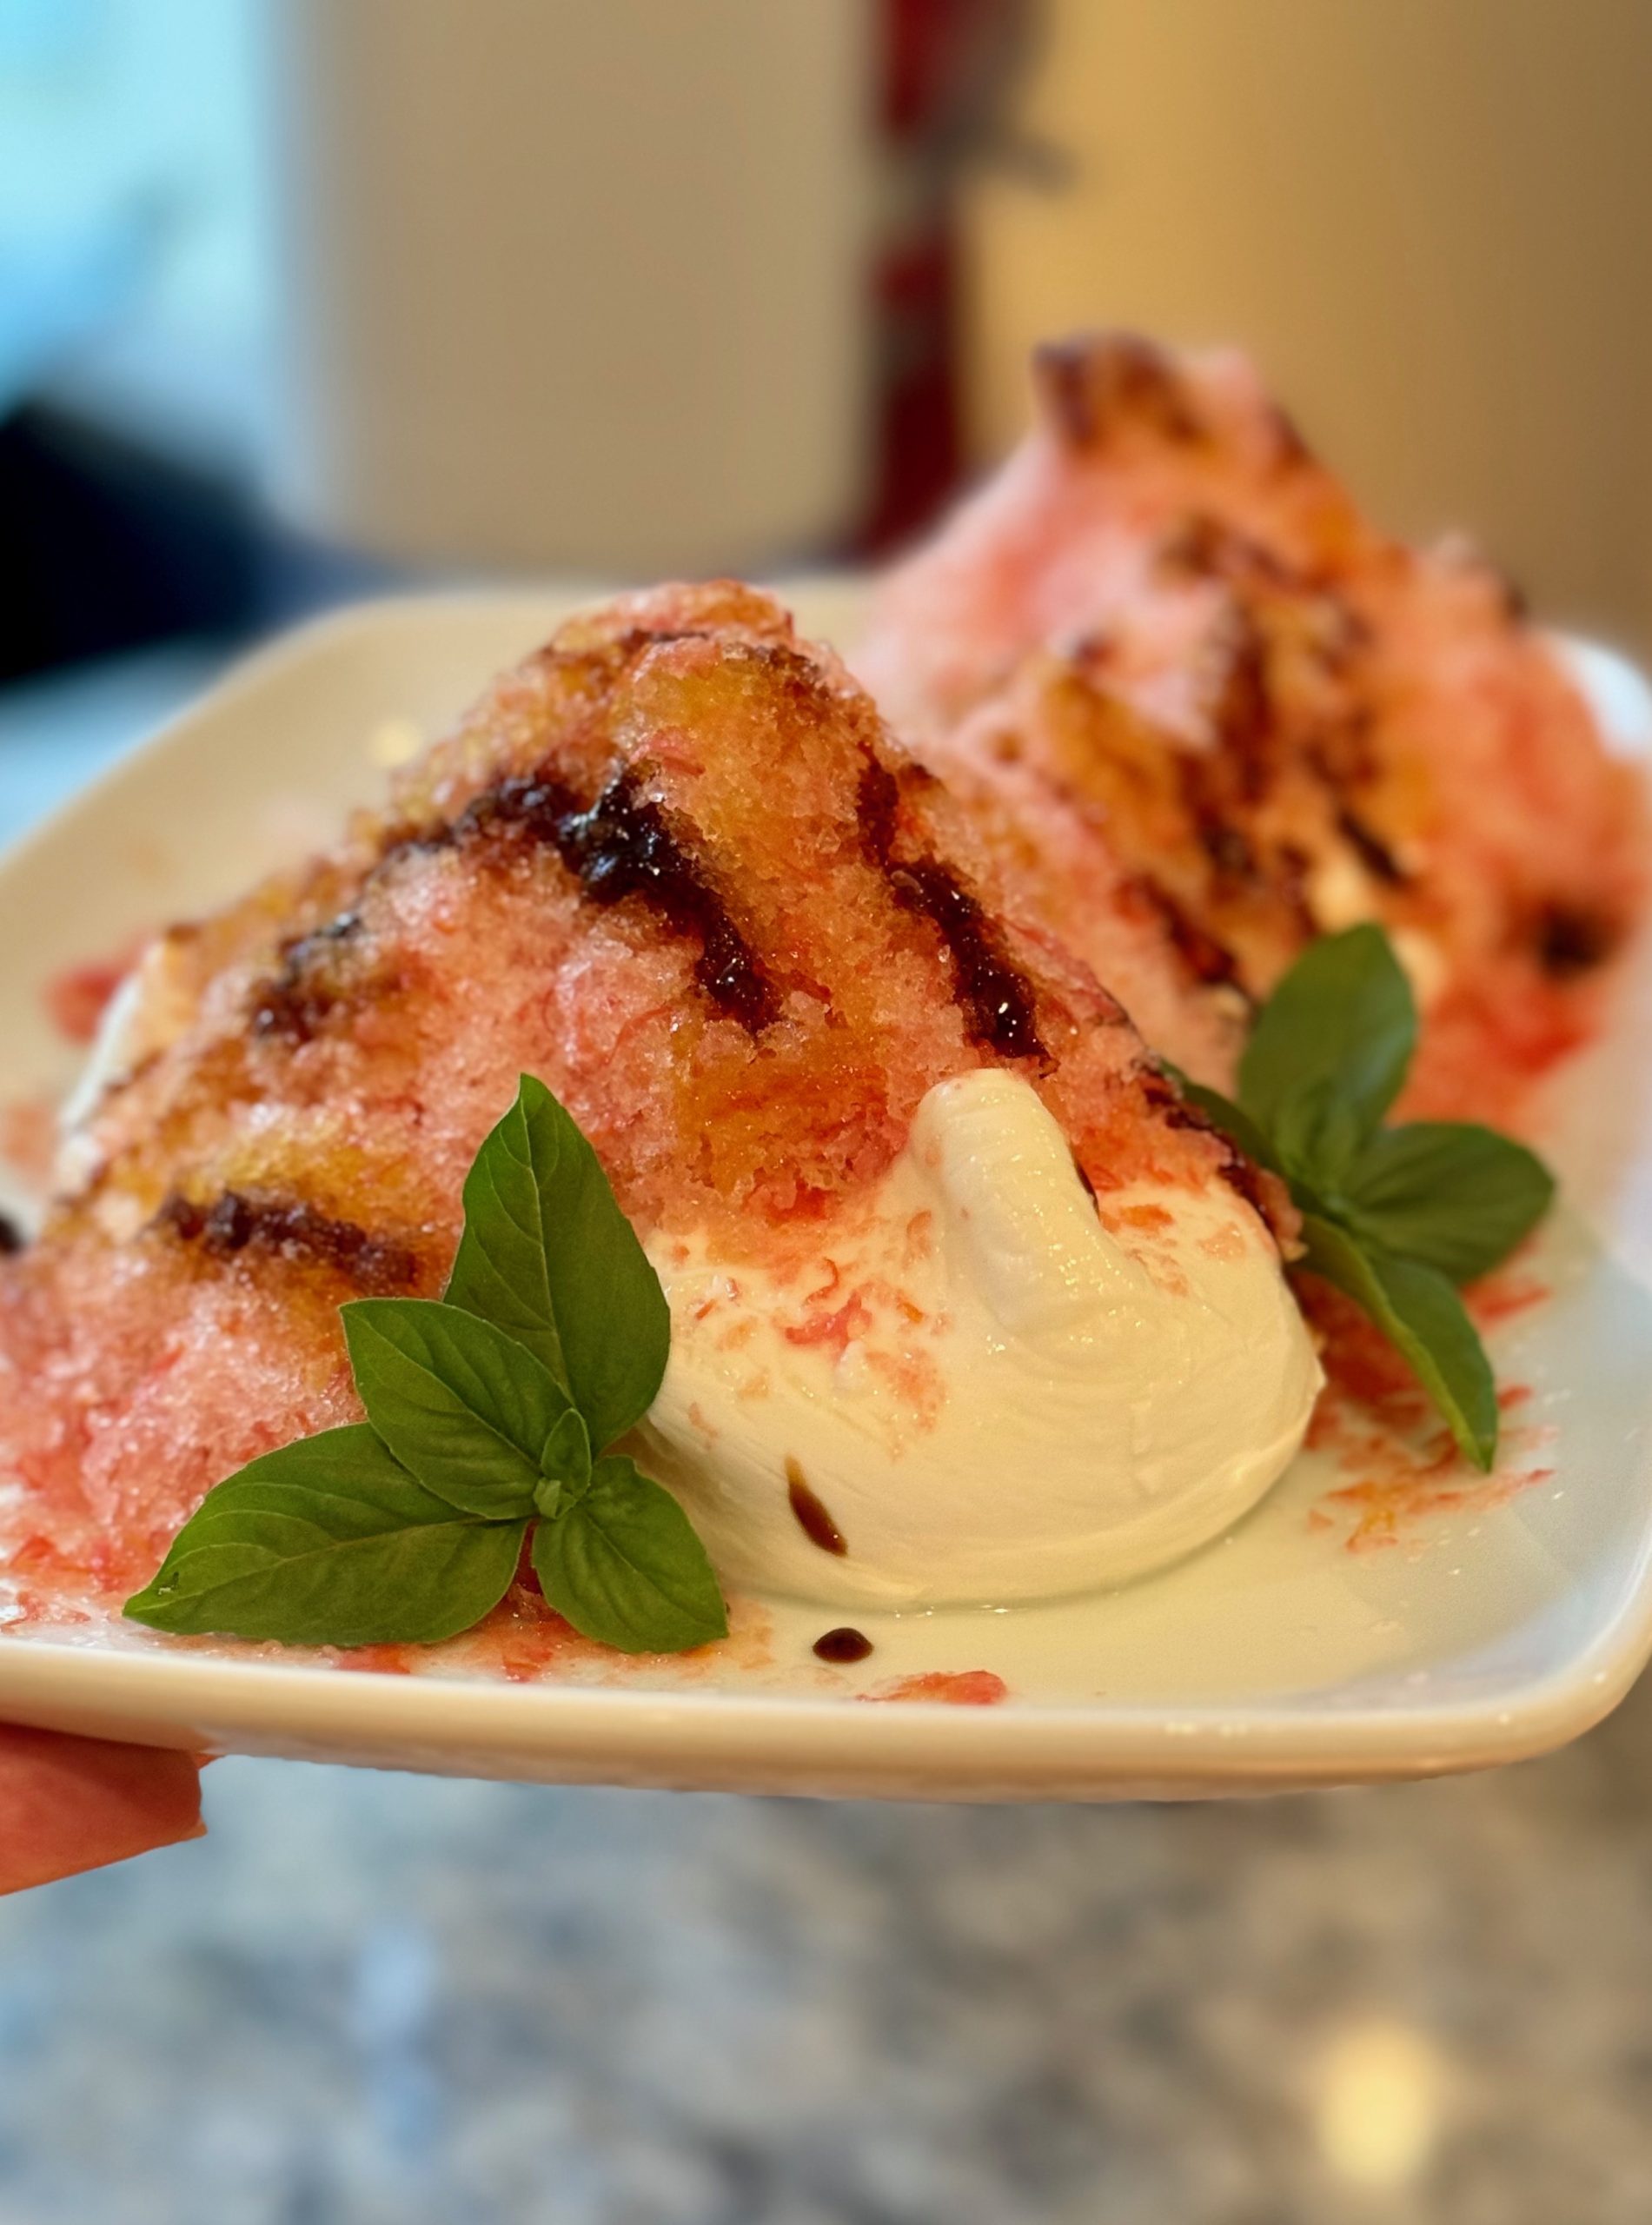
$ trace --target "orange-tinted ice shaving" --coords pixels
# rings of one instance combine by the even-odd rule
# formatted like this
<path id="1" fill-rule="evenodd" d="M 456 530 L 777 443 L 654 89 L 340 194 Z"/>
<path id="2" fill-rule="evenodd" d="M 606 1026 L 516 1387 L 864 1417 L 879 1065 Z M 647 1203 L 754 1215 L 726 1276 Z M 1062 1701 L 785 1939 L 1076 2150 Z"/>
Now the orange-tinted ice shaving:
<path id="1" fill-rule="evenodd" d="M 624 599 L 573 623 L 512 674 L 338 847 L 213 919 L 170 932 L 144 958 L 136 1068 L 108 1090 L 73 1144 L 69 1183 L 36 1245 L 0 1266 L 0 1487 L 6 1551 L 32 1558 L 31 1584 L 61 1579 L 107 1599 L 143 1578 L 206 1489 L 262 1450 L 355 1416 L 336 1308 L 355 1294 L 439 1292 L 456 1242 L 463 1173 L 526 1070 L 544 1079 L 581 1124 L 642 1234 L 710 1228 L 725 1253 L 782 1271 L 887 1169 L 933 1083 L 988 1061 L 1011 1066 L 1039 1090 L 1098 1193 L 1146 1175 L 1196 1188 L 1220 1179 L 1261 1200 L 1258 1177 L 1182 1108 L 1118 1004 L 1052 933 L 1037 883 L 994 833 L 893 748 L 867 701 L 830 654 L 798 644 L 780 608 L 751 590 L 720 584 Z"/>

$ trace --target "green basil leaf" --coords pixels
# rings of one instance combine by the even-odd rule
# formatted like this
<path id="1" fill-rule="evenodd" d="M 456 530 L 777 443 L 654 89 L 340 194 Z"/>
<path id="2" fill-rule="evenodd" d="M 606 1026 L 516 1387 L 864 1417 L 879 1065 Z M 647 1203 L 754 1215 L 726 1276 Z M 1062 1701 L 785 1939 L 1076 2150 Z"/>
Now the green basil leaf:
<path id="1" fill-rule="evenodd" d="M 570 1407 L 551 1432 L 541 1457 L 541 1476 L 535 1488 L 534 1506 L 540 1514 L 547 1518 L 555 1516 L 567 1498 L 580 1495 L 589 1484 L 593 1465 L 588 1434 L 578 1411 Z"/>
<path id="2" fill-rule="evenodd" d="M 350 1646 L 379 1643 L 433 1643 L 466 1631 L 489 1611 L 509 1587 L 520 1558 L 525 1524 L 470 1520 L 424 1489 L 391 1455 L 368 1425 L 354 1425 L 298 1441 L 258 1458 L 215 1487 L 179 1534 L 153 1581 L 126 1604 L 126 1614 L 158 1630 L 182 1635 L 223 1635 L 297 1644 Z"/>
<path id="3" fill-rule="evenodd" d="M 596 1462 L 584 1492 L 563 1504 L 553 1519 L 542 1520 L 534 1535 L 532 1560 L 547 1601 L 581 1634 L 627 1652 L 680 1650 L 726 1635 L 726 1611 L 711 1564 L 684 1511 L 671 1494 L 640 1471 L 629 1457 L 609 1457 Z"/>
<path id="4" fill-rule="evenodd" d="M 1374 1138 L 1341 1184 L 1342 1218 L 1365 1240 L 1436 1269 L 1456 1284 L 1470 1281 L 1497 1265 L 1542 1219 L 1554 1199 L 1555 1180 L 1540 1159 L 1527 1148 L 1489 1129 L 1471 1124 L 1429 1122 L 1387 1129 Z"/>
<path id="5" fill-rule="evenodd" d="M 600 1450 L 641 1417 L 657 1396 L 667 1355 L 670 1319 L 659 1282 L 587 1140 L 547 1087 L 532 1076 L 522 1076 L 516 1102 L 484 1142 L 465 1184 L 465 1228 L 447 1292 L 448 1303 L 494 1323 L 527 1346 L 567 1389 L 587 1421 L 592 1444 Z"/>
<path id="6" fill-rule="evenodd" d="M 1260 1128 L 1241 1107 L 1217 1092 L 1194 1081 L 1170 1061 L 1160 1059 L 1160 1066 L 1175 1083 L 1182 1098 L 1255 1163 L 1275 1172 L 1280 1172 L 1275 1152 Z"/>
<path id="7" fill-rule="evenodd" d="M 1382 929 L 1369 923 L 1312 942 L 1284 977 L 1258 1015 L 1240 1060 L 1238 1102 L 1264 1131 L 1277 1141 L 1281 1116 L 1292 1103 L 1319 1089 L 1345 1105 L 1360 1139 L 1374 1134 L 1401 1088 L 1415 1046 L 1417 1023 L 1411 988 Z"/>
<path id="8" fill-rule="evenodd" d="M 1279 1108 L 1272 1137 L 1279 1161 L 1290 1179 L 1314 1191 L 1333 1196 L 1339 1196 L 1343 1179 L 1366 1144 L 1367 1132 L 1357 1109 L 1324 1078 L 1288 1099 Z"/>
<path id="9" fill-rule="evenodd" d="M 1499 1418 L 1494 1377 L 1481 1339 L 1456 1292 L 1440 1272 L 1360 1243 L 1352 1234 L 1317 1213 L 1304 1215 L 1304 1265 L 1353 1299 L 1407 1361 L 1449 1425 L 1462 1451 L 1483 1470 L 1489 1471 L 1496 1458 Z"/>
<path id="10" fill-rule="evenodd" d="M 437 1300 L 383 1298 L 351 1301 L 341 1309 L 357 1389 L 373 1427 L 395 1457 L 430 1491 L 465 1511 L 488 1518 L 515 1518 L 530 1511 L 547 1440 L 569 1408 L 567 1393 L 538 1359 L 494 1324 Z"/>
<path id="11" fill-rule="evenodd" d="M 562 1482 L 574 1491 L 582 1491 L 589 1482 L 593 1464 L 589 1437 L 582 1418 L 575 1409 L 569 1408 L 550 1433 L 541 1455 L 541 1471 L 544 1478 Z"/>

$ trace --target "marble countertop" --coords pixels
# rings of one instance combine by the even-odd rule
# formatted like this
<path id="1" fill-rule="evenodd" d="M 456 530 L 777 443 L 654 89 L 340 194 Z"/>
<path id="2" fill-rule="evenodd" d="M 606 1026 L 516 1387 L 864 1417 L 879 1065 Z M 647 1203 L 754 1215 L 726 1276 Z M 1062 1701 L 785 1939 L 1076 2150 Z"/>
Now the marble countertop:
<path id="1" fill-rule="evenodd" d="M 1571 1751 L 1490 1777 L 1223 1806 L 986 1810 L 528 1789 L 229 1760 L 209 1772 L 209 1839 L 0 1904 L 0 2219 L 149 2225 L 879 2225 L 1106 2220 L 1110 2225 L 1642 2225 L 1652 2211 L 1652 1684 Z"/>
<path id="2" fill-rule="evenodd" d="M 0 1904 L 0 2225 L 1644 2225 L 1652 2214 L 1652 1684 L 1570 1751 L 1489 1777 L 1206 1808 L 952 1809 L 527 1789 L 230 1760 L 209 1772 L 209 1839 Z M 0 820 L 14 827 L 103 759 L 129 731 L 202 675 L 188 656 L 0 700 Z"/>

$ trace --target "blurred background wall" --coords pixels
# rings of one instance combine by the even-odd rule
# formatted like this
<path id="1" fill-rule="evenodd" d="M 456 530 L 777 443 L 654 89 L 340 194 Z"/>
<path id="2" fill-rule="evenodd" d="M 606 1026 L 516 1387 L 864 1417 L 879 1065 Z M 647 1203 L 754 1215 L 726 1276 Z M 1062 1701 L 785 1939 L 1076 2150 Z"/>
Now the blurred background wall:
<path id="1" fill-rule="evenodd" d="M 270 477 L 287 502 L 317 528 L 403 553 L 627 573 L 695 568 L 724 550 L 750 563 L 826 542 L 852 525 L 863 478 L 867 417 L 873 48 L 869 10 L 853 0 L 632 0 L 620 6 L 512 0 L 280 0 L 271 10 L 275 295 L 285 362 Z"/>
<path id="2" fill-rule="evenodd" d="M 1071 181 L 1059 195 L 1033 196 L 1004 176 L 984 175 L 968 196 L 971 420 L 977 452 L 991 455 L 1011 440 L 1024 412 L 1021 362 L 1033 338 L 1101 316 L 1192 340 L 1237 339 L 1258 355 L 1309 433 L 1386 521 L 1413 535 L 1470 526 L 1554 615 L 1652 642 L 1652 10 L 1644 0 L 1052 0 L 1040 63 L 1020 110 L 1025 126 L 1068 151 Z"/>
<path id="3" fill-rule="evenodd" d="M 913 533 L 1022 423 L 1025 349 L 1037 337 L 1088 322 L 1135 322 L 1181 341 L 1237 338 L 1258 354 L 1306 428 L 1382 516 L 1412 534 L 1469 525 L 1555 615 L 1652 648 L 1648 265 L 1652 260 L 1652 6 L 1622 0 L 0 0 L 0 675 L 175 633 L 242 634 L 384 579 L 519 569 L 638 578 L 663 570 L 765 569 L 876 554 Z"/>

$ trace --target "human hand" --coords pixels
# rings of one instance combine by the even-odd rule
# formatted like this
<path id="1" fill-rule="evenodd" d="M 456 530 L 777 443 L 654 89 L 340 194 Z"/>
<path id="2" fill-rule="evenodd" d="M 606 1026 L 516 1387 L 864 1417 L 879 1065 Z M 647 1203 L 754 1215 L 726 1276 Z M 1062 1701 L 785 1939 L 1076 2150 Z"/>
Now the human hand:
<path id="1" fill-rule="evenodd" d="M 0 1895 L 128 1858 L 143 1851 L 204 1835 L 200 1810 L 199 1763 L 193 1755 L 0 1725 Z"/>

